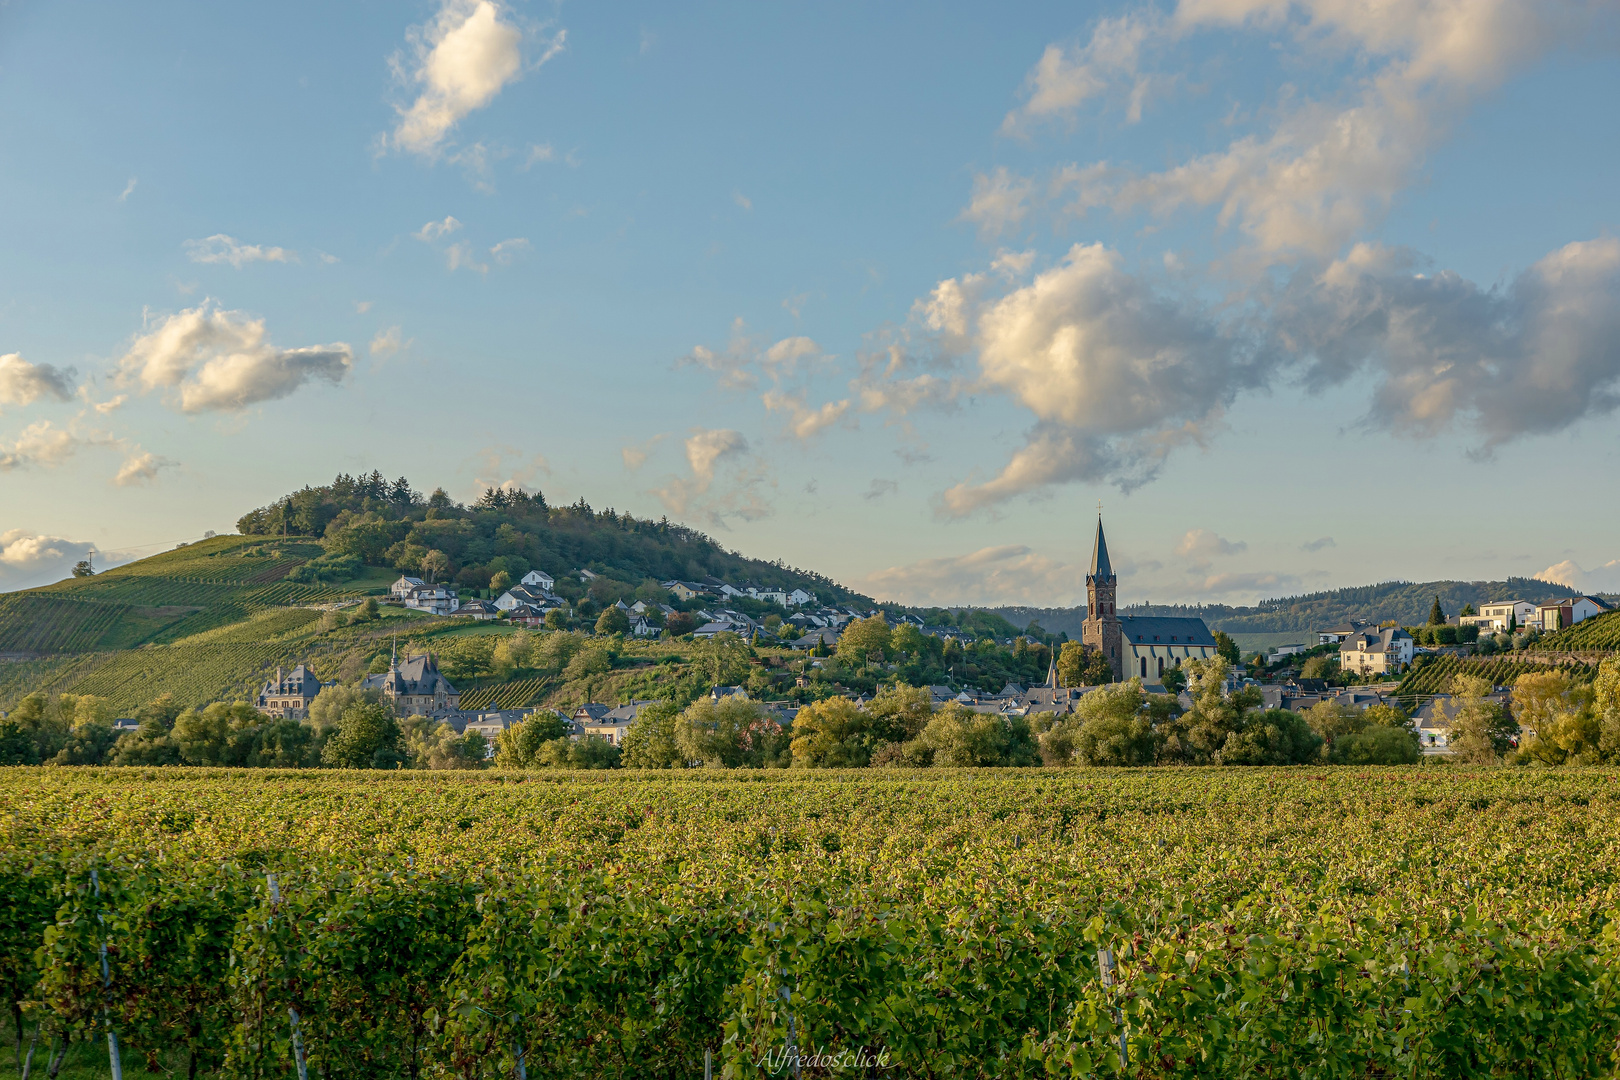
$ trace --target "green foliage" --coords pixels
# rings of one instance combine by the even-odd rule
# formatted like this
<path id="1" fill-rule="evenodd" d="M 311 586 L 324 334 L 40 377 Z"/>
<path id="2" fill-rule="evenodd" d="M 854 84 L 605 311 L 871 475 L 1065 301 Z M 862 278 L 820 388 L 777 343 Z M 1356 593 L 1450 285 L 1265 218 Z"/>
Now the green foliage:
<path id="1" fill-rule="evenodd" d="M 357 555 L 342 553 L 328 553 L 297 566 L 287 574 L 287 581 L 303 583 L 313 583 L 318 582 L 337 583 L 349 580 L 359 574 L 362 568 L 361 560 Z"/>
<path id="2" fill-rule="evenodd" d="M 1600 614 L 1541 638 L 1536 646 L 1538 650 L 1553 651 L 1587 651 L 1591 650 L 1620 651 L 1620 610 Z"/>
<path id="3" fill-rule="evenodd" d="M 1214 637 L 1216 648 L 1216 654 L 1230 664 L 1235 666 L 1241 664 L 1241 651 L 1234 639 L 1224 632 L 1216 631 Z"/>
<path id="4" fill-rule="evenodd" d="M 1100 649 L 1084 645 L 1077 641 L 1064 642 L 1059 651 L 1057 666 L 1060 685 L 1067 687 L 1103 685 L 1112 681 L 1113 673 L 1108 659 Z"/>
<path id="5" fill-rule="evenodd" d="M 676 722 L 682 711 L 674 702 L 660 702 L 640 709 L 624 737 L 622 763 L 627 768 L 650 769 L 683 768 L 686 762 L 676 741 Z"/>
<path id="6" fill-rule="evenodd" d="M 879 662 L 887 658 L 892 643 L 892 630 L 881 613 L 864 619 L 854 620 L 845 627 L 838 640 L 836 654 L 841 660 L 856 665 Z"/>
<path id="7" fill-rule="evenodd" d="M 1135 1076 L 1166 1077 L 1289 1076 L 1599 1076 L 1611 1074 L 1620 1022 L 1620 921 L 1611 853 L 1620 836 L 1612 778 L 1601 772 L 1269 769 L 1238 773 L 911 774 L 890 772 L 635 776 L 598 772 L 301 775 L 276 785 L 243 774 L 21 770 L 0 777 L 0 990 L 31 1000 L 29 1020 L 101 1047 L 105 1008 L 132 1065 L 149 1054 L 211 1076 L 292 1076 L 289 1009 L 296 1011 L 313 1076 L 515 1075 L 601 1078 L 700 1075 L 706 1049 L 719 1075 L 758 1076 L 789 1041 L 809 1052 L 869 1051 L 892 1076 L 1119 1077 L 1122 1038 Z M 1111 981 L 1100 977 L 1101 949 L 1116 963 Z M 102 989 L 101 947 L 106 944 L 111 989 Z"/>
<path id="8" fill-rule="evenodd" d="M 738 696 L 728 696 L 715 701 L 708 698 L 699 699 L 682 712 L 674 724 L 674 741 L 682 760 L 689 764 L 701 764 L 711 768 L 759 767 L 785 764 L 787 747 L 780 726 L 766 714 L 758 703 Z"/>
<path id="9" fill-rule="evenodd" d="M 556 740 L 565 739 L 572 731 L 571 722 L 552 710 L 537 710 L 529 716 L 504 730 L 497 736 L 495 762 L 498 767 L 520 769 L 533 767 L 539 764 L 538 755 L 542 746 Z"/>
<path id="10" fill-rule="evenodd" d="M 1419 658 L 1398 685 L 1396 692 L 1400 697 L 1449 693 L 1456 676 L 1477 676 L 1493 686 L 1509 686 L 1522 674 L 1553 670 L 1563 670 L 1579 681 L 1590 681 L 1596 669 L 1591 665 L 1570 661 L 1560 661 L 1550 664 L 1543 658 L 1528 653 L 1510 657 L 1484 658 L 1449 655 Z"/>
<path id="11" fill-rule="evenodd" d="M 621 634 L 629 633 L 630 627 L 630 621 L 627 613 L 616 605 L 605 609 L 595 622 L 595 632 L 602 635 Z"/>
<path id="12" fill-rule="evenodd" d="M 321 753 L 322 763 L 328 767 L 357 769 L 380 768 L 396 768 L 406 760 L 401 749 L 401 730 L 390 707 L 385 703 L 371 703 L 358 701 L 343 708 L 336 733 L 328 739 Z"/>

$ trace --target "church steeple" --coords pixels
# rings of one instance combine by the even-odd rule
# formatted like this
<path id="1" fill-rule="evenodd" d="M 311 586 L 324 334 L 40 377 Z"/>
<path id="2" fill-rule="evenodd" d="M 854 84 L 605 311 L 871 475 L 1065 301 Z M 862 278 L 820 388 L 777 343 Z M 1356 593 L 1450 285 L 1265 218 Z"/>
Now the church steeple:
<path id="1" fill-rule="evenodd" d="M 1094 545 L 1094 550 L 1088 577 L 1100 581 L 1113 581 L 1115 577 L 1111 567 L 1102 522 L 1099 514 Z"/>

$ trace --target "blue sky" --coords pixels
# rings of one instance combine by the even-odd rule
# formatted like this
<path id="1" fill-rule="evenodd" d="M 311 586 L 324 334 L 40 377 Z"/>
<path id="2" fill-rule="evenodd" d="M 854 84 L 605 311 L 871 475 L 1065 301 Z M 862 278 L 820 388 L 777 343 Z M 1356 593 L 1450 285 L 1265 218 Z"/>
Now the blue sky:
<path id="1" fill-rule="evenodd" d="M 107 560 L 163 549 L 302 485 L 375 468 L 466 499 L 497 483 L 697 525 L 742 552 L 816 568 L 879 596 L 913 602 L 1074 603 L 1101 500 L 1127 599 L 1240 601 L 1375 580 L 1544 574 L 1584 589 L 1620 589 L 1617 406 L 1620 396 L 1620 31 L 1612 4 L 1491 0 L 1223 0 L 1085 5 L 560 6 L 469 0 L 407 4 L 129 5 L 15 2 L 0 6 L 0 588 L 54 580 L 91 545 Z"/>

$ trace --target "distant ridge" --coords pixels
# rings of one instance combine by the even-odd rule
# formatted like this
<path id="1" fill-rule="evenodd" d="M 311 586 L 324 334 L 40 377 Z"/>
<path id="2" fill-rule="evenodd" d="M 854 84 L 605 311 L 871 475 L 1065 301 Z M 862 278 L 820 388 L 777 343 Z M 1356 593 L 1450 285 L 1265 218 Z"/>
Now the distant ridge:
<path id="1" fill-rule="evenodd" d="M 1266 600 L 1253 606 L 1144 604 L 1121 608 L 1121 613 L 1145 615 L 1191 615 L 1203 617 L 1211 629 L 1234 633 L 1274 633 L 1307 632 L 1350 620 L 1369 621 L 1395 620 L 1403 625 L 1423 624 L 1437 595 L 1446 614 L 1455 616 L 1466 603 L 1477 608 L 1483 603 L 1510 598 L 1538 602 L 1576 594 L 1572 588 L 1535 579 L 1512 576 L 1504 581 L 1436 581 L 1417 583 L 1394 581 Z M 1085 607 L 998 606 L 986 609 L 1021 627 L 1033 620 L 1050 633 L 1065 632 L 1077 638 Z"/>

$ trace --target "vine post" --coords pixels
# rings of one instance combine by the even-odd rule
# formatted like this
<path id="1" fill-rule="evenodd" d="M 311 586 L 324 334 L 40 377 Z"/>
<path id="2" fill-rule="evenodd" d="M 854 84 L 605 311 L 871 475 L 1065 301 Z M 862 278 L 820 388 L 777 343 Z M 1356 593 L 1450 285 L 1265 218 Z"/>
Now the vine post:
<path id="1" fill-rule="evenodd" d="M 1111 950 L 1104 948 L 1098 950 L 1097 959 L 1103 988 L 1112 989 L 1116 982 L 1116 968 L 1114 956 Z M 1120 1068 L 1123 1073 L 1129 1066 L 1128 1045 L 1128 1035 L 1121 1008 L 1115 1007 L 1112 1012 L 1114 1022 L 1119 1027 L 1118 1046 Z"/>
<path id="2" fill-rule="evenodd" d="M 111 984 L 104 916 L 98 903 L 97 919 L 103 930 L 99 951 L 100 966 L 103 979 L 103 1022 L 107 1035 L 112 1080 L 123 1080 L 119 1045 L 116 1033 L 113 1029 L 107 1007 L 107 998 L 110 994 Z M 91 869 L 91 879 L 97 901 L 101 900 L 101 893 L 98 870 Z"/>
<path id="3" fill-rule="evenodd" d="M 290 1006 L 288 1010 L 290 1023 L 291 1045 L 299 1080 L 308 1080 L 306 1058 L 301 1037 L 299 1014 L 296 1007 Z M 281 902 L 281 897 L 276 879 L 273 874 L 267 874 L 266 879 L 271 898 L 273 910 L 278 909 Z"/>

